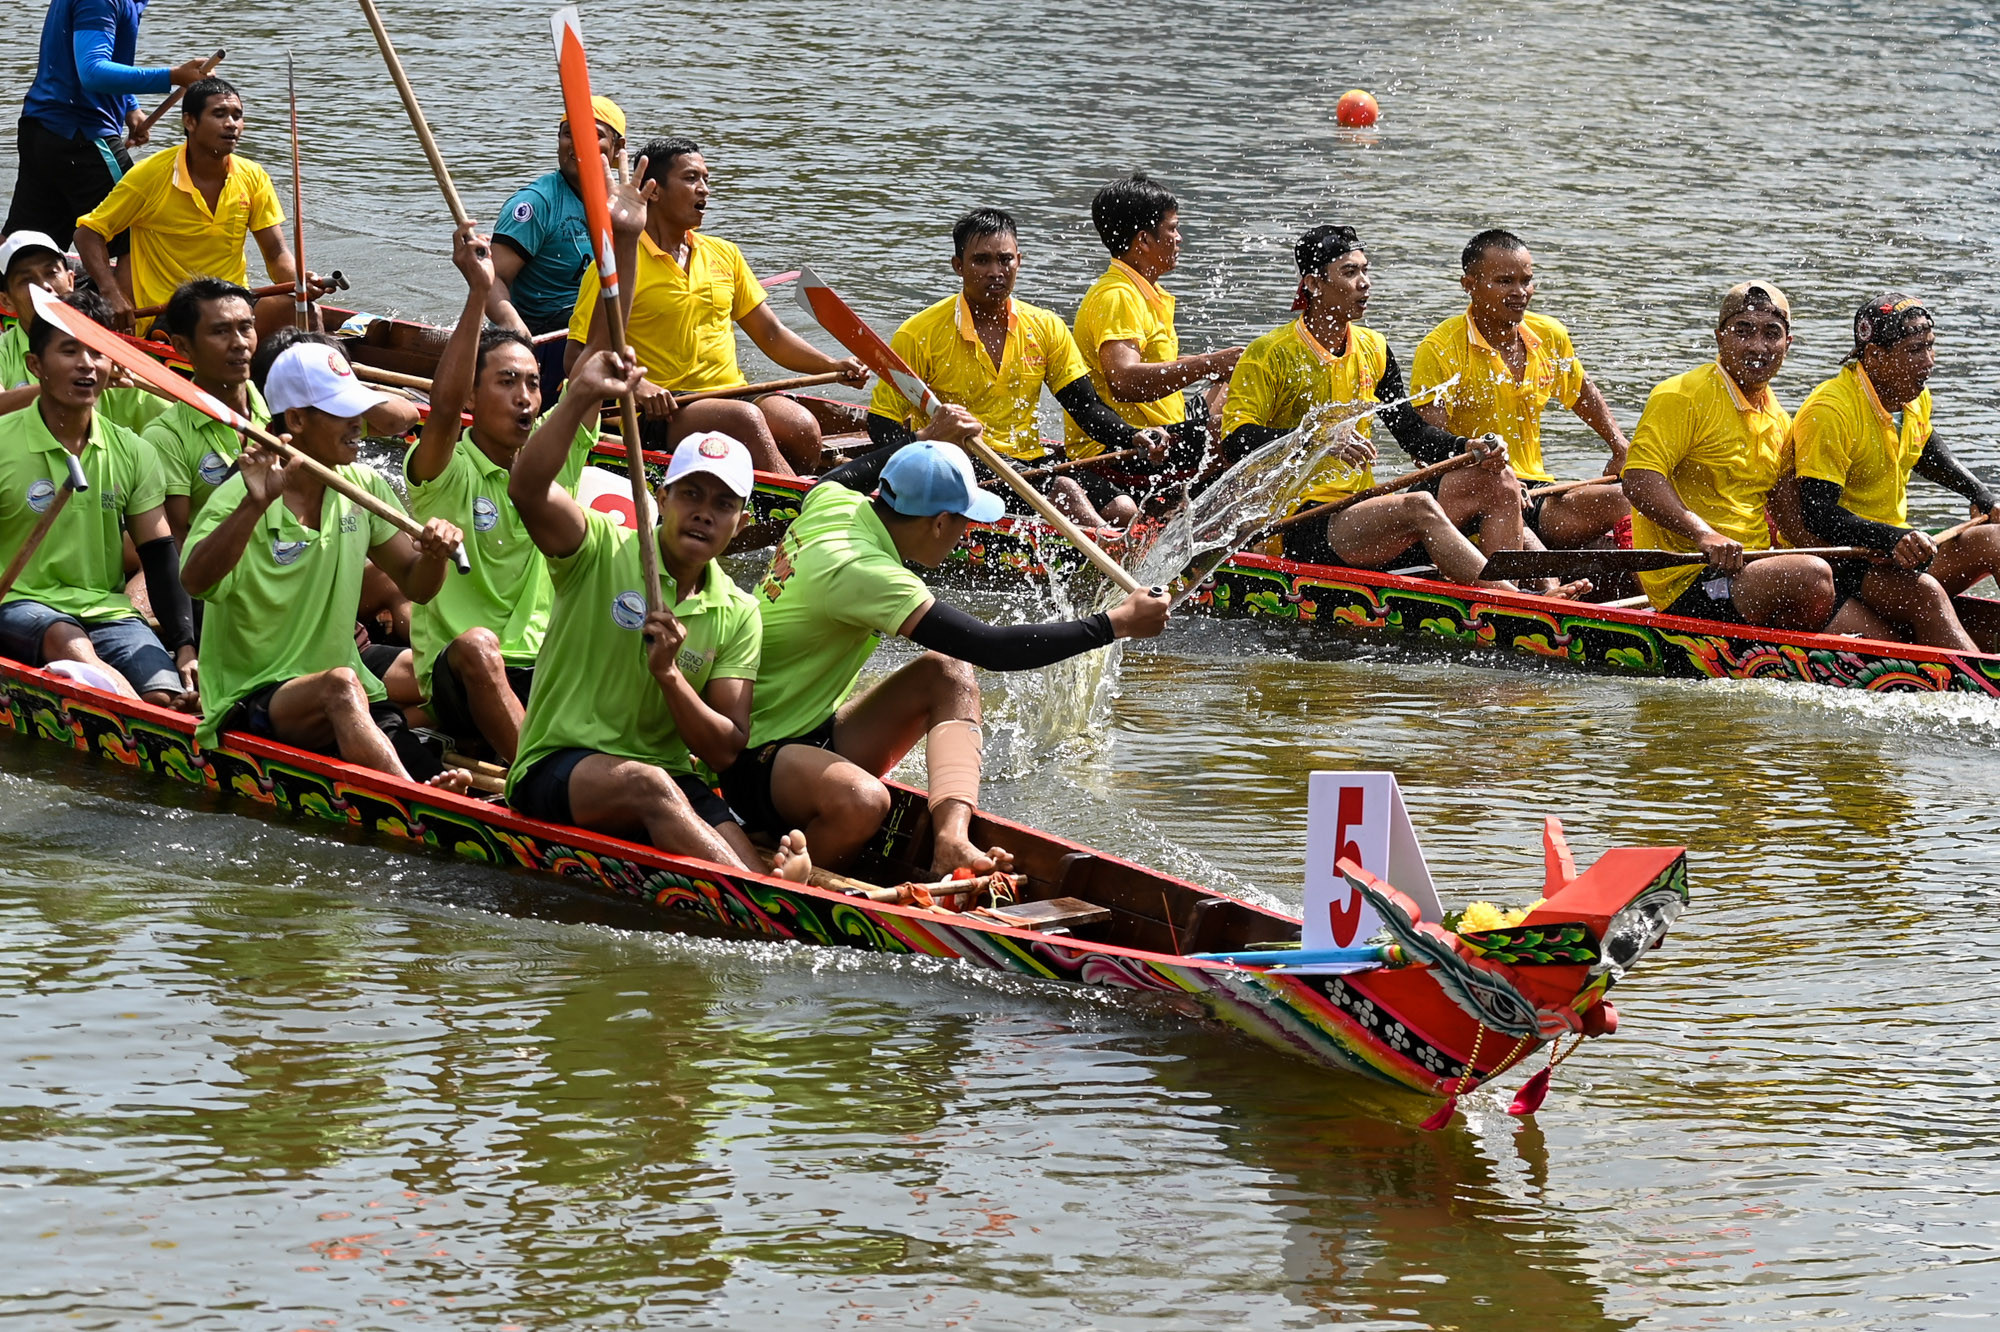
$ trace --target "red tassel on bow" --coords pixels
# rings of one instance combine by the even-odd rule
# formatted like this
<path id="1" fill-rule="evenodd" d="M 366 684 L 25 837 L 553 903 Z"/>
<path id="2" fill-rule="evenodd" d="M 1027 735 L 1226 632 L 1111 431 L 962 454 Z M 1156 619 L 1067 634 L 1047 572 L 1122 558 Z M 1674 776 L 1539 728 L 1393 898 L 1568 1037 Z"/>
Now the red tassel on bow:
<path id="1" fill-rule="evenodd" d="M 1514 1116 L 1524 1116 L 1534 1114 L 1544 1103 L 1550 1087 L 1550 1068 L 1544 1068 L 1531 1076 L 1520 1088 L 1507 1113 Z"/>
<path id="2" fill-rule="evenodd" d="M 1437 1131 L 1447 1126 L 1451 1121 L 1457 1109 L 1458 1099 L 1456 1095 L 1449 1096 L 1442 1106 L 1418 1126 L 1424 1131 Z"/>

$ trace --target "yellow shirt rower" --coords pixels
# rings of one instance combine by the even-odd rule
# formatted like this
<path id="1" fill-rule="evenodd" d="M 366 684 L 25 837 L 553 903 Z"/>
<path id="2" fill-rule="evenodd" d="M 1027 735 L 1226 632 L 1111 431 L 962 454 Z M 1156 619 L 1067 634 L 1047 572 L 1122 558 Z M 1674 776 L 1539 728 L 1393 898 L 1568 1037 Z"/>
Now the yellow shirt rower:
<path id="1" fill-rule="evenodd" d="M 1743 553 L 1772 547 L 1766 507 L 1791 420 L 1769 386 L 1791 345 L 1788 298 L 1774 283 L 1758 280 L 1737 285 L 1724 294 L 1715 329 L 1716 359 L 1660 383 L 1651 394 L 1633 434 L 1622 485 L 1632 505 L 1634 546 L 1702 553 L 1709 563 L 1638 574 L 1652 606 L 1674 615 L 1809 631 L 1822 629 L 1835 609 L 1834 574 L 1827 561 L 1808 555 L 1781 555 L 1746 563 Z"/>
<path id="2" fill-rule="evenodd" d="M 235 151 L 244 131 L 244 107 L 238 91 L 225 80 L 210 77 L 188 86 L 182 105 L 186 143 L 178 149 L 158 151 L 128 172 L 96 209 L 79 220 L 74 243 L 85 268 L 109 303 L 117 327 L 134 328 L 136 306 L 163 306 L 183 282 L 204 274 L 246 287 L 245 234 L 256 240 L 272 284 L 296 281 L 295 261 L 282 231 L 284 215 L 267 172 Z M 113 270 L 108 242 L 129 229 L 131 251 L 123 263 L 130 293 Z M 294 305 L 288 296 L 271 297 L 266 308 L 289 319 Z"/>
<path id="3" fill-rule="evenodd" d="M 1164 459 L 1169 436 L 1157 427 L 1135 427 L 1106 406 L 1091 383 L 1087 366 L 1061 316 L 1013 298 L 1021 262 L 1015 219 L 1001 209 L 983 208 L 965 214 L 953 225 L 953 271 L 961 278 L 961 291 L 908 318 L 892 338 L 892 347 L 941 400 L 966 407 L 982 424 L 987 444 L 1021 463 L 1040 460 L 1048 453 L 1041 436 L 1038 412 L 1043 387 L 1103 450 L 1147 449 L 1151 464 Z M 886 380 L 877 384 L 870 406 L 869 431 L 879 449 L 838 474 L 845 485 L 867 490 L 884 462 L 927 424 L 919 410 Z M 1101 492 L 1094 498 L 1072 474 L 1047 477 L 1041 488 L 1071 517 L 1086 527 L 1127 522 L 1138 510 L 1130 496 Z"/>
<path id="4" fill-rule="evenodd" d="M 1222 452 L 1233 461 L 1301 427 L 1316 439 L 1333 430 L 1344 438 L 1309 475 L 1299 501 L 1301 509 L 1346 498 L 1374 486 L 1373 411 L 1403 398 L 1400 370 L 1383 334 L 1362 325 L 1372 291 L 1368 255 L 1353 228 L 1328 224 L 1312 228 L 1295 244 L 1298 319 L 1251 342 L 1234 370 L 1222 424 Z M 1486 550 L 1518 548 L 1521 532 L 1519 491 L 1497 446 L 1469 441 L 1422 420 L 1404 403 L 1381 412 L 1398 442 L 1422 463 L 1438 462 L 1475 446 L 1487 461 L 1443 477 L 1452 487 L 1438 494 L 1414 490 L 1362 500 L 1328 517 L 1296 523 L 1283 531 L 1284 554 L 1301 562 L 1381 569 L 1396 565 L 1419 542 L 1445 578 L 1462 583 L 1475 582 L 1487 556 L 1458 530 L 1458 524 L 1479 515 Z"/>
<path id="5" fill-rule="evenodd" d="M 1112 257 L 1109 266 L 1084 296 L 1075 319 L 1075 340 L 1099 397 L 1133 427 L 1165 427 L 1175 440 L 1164 474 L 1176 480 L 1194 476 L 1209 443 L 1211 421 L 1219 417 L 1228 379 L 1244 349 L 1238 347 L 1183 357 L 1175 321 L 1176 298 L 1159 283 L 1177 267 L 1182 241 L 1177 200 L 1163 184 L 1139 172 L 1102 188 L 1092 202 L 1092 221 Z M 1094 457 L 1103 447 L 1065 412 L 1065 452 L 1072 458 Z M 1114 478 L 1129 485 L 1144 484 L 1148 468 L 1110 465 L 1104 470 L 1082 469 L 1072 475 L 1098 478 L 1107 490 Z M 1217 380 L 1206 394 L 1195 391 L 1194 385 Z"/>
<path id="6" fill-rule="evenodd" d="M 736 245 L 699 232 L 711 197 L 710 171 L 699 145 L 689 138 L 656 138 L 645 145 L 638 162 L 637 191 L 645 211 L 644 229 L 639 236 L 626 340 L 637 352 L 648 379 L 638 394 L 647 419 L 667 421 L 662 443 L 670 444 L 691 433 L 718 430 L 747 445 L 757 469 L 788 475 L 818 471 L 822 435 L 816 417 L 800 402 L 782 395 L 766 395 L 755 400 L 711 399 L 668 411 L 668 394 L 746 384 L 736 357 L 735 328 L 739 324 L 763 353 L 781 367 L 803 374 L 842 372 L 854 387 L 866 381 L 866 371 L 857 360 L 836 358 L 807 342 L 779 319 Z M 597 322 L 601 282 L 594 266 L 585 269 L 569 326 L 570 360 L 582 354 Z"/>
<path id="7" fill-rule="evenodd" d="M 1842 564 L 1839 592 L 1845 599 L 1828 629 L 1885 638 L 1909 637 L 1920 643 L 1963 650 L 1980 648 L 1953 610 L 1950 599 L 2000 567 L 2000 528 L 1989 522 L 1942 543 L 1908 525 L 1907 484 L 1913 471 L 1965 498 L 1976 516 L 2000 517 L 1993 489 L 1959 463 L 1936 435 L 1927 383 L 1937 364 L 1934 317 L 1920 302 L 1897 291 L 1871 297 L 1854 315 L 1852 352 L 1838 375 L 1813 389 L 1794 418 L 1781 465 L 1781 485 L 1795 484 L 1800 521 L 1786 527 L 1786 536 L 1819 544 L 1866 547 L 1887 557 L 1887 562 Z"/>
<path id="8" fill-rule="evenodd" d="M 1439 323 L 1419 344 L 1412 367 L 1411 390 L 1420 394 L 1459 376 L 1449 394 L 1417 407 L 1427 420 L 1462 435 L 1496 434 L 1505 441 L 1514 473 L 1529 484 L 1553 481 L 1542 456 L 1540 418 L 1551 397 L 1570 409 L 1604 439 L 1612 453 L 1605 469 L 1607 484 L 1574 490 L 1532 504 L 1528 524 L 1549 547 L 1576 548 L 1608 533 L 1629 510 L 1614 483 L 1623 463 L 1628 443 L 1600 392 L 1588 377 L 1562 323 L 1528 309 L 1536 291 L 1532 256 L 1521 238 L 1508 231 L 1488 230 L 1474 236 L 1462 252 L 1462 285 L 1468 296 L 1467 312 Z"/>

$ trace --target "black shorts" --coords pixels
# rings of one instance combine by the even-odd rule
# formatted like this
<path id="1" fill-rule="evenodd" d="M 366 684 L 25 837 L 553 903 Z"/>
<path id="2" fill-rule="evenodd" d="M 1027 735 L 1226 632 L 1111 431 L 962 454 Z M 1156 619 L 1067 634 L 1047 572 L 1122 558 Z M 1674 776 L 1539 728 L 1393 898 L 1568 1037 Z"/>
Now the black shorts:
<path id="1" fill-rule="evenodd" d="M 1541 537 L 1541 526 L 1544 508 L 1549 497 L 1545 495 L 1525 497 L 1524 512 L 1524 525 L 1539 538 Z M 1534 485 L 1546 485 L 1552 483 L 1535 481 Z"/>
<path id="2" fill-rule="evenodd" d="M 1287 527 L 1280 534 L 1284 558 L 1299 563 L 1336 567 L 1353 567 L 1330 544 L 1327 538 L 1328 520 L 1321 518 Z M 1427 549 L 1419 542 L 1409 547 L 1381 568 L 1389 569 L 1428 566 L 1431 562 Z M 1317 504 L 1301 504 L 1296 512 L 1311 508 Z"/>
<path id="3" fill-rule="evenodd" d="M 1728 579 L 1702 576 L 1662 612 L 1664 614 L 1731 624 L 1747 624 L 1734 604 Z"/>
<path id="4" fill-rule="evenodd" d="M 447 650 L 437 653 L 432 666 L 430 699 L 427 707 L 437 728 L 463 743 L 482 742 L 483 736 L 473 718 L 463 682 L 451 665 Z M 525 707 L 528 701 L 534 672 L 533 667 L 509 667 L 505 668 L 506 680 L 517 700 Z"/>
<path id="5" fill-rule="evenodd" d="M 80 217 L 94 211 L 133 164 L 121 138 L 101 140 L 61 135 L 40 121 L 23 116 L 16 127 L 19 164 L 14 193 L 3 231 L 9 235 L 24 229 L 40 230 L 67 247 Z M 107 247 L 113 256 L 123 255 L 128 247 L 128 233 L 120 233 Z"/>
<path id="6" fill-rule="evenodd" d="M 386 682 L 389 673 L 402 653 L 410 650 L 406 647 L 372 642 L 359 651 L 364 666 L 379 680 Z"/>
<path id="7" fill-rule="evenodd" d="M 444 771 L 443 760 L 411 730 L 399 705 L 385 700 L 370 703 L 370 716 L 388 739 L 398 758 L 414 780 L 424 782 Z M 314 747 L 276 735 L 270 715 L 270 705 L 276 692 L 290 681 L 276 681 L 262 687 L 237 702 L 223 718 L 220 730 L 243 732 L 332 758 L 340 758 L 337 746 Z"/>
<path id="8" fill-rule="evenodd" d="M 720 778 L 721 790 L 730 807 L 750 832 L 780 835 L 793 830 L 773 805 L 771 791 L 772 771 L 779 752 L 788 745 L 802 745 L 825 750 L 833 750 L 835 718 L 830 715 L 824 722 L 803 735 L 762 745 L 753 750 L 746 749 Z"/>
<path id="9" fill-rule="evenodd" d="M 1834 578 L 1836 611 L 1849 600 L 1859 596 L 1865 579 L 1874 568 L 1873 561 L 1858 559 L 1837 559 L 1829 561 Z"/>
<path id="10" fill-rule="evenodd" d="M 575 747 L 558 750 L 537 761 L 516 781 L 508 803 L 526 817 L 575 827 L 568 786 L 576 766 L 583 760 L 601 751 Z M 687 799 L 697 817 L 712 826 L 725 826 L 736 822 L 728 804 L 702 781 L 690 775 L 673 775 L 673 781 Z"/>

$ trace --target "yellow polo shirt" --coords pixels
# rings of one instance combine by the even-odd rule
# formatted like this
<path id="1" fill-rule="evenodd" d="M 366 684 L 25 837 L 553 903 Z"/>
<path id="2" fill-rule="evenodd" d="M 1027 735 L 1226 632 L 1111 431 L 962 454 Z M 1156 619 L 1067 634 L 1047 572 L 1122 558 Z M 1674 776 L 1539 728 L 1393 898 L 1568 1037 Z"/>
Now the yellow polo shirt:
<path id="1" fill-rule="evenodd" d="M 1101 363 L 1100 352 L 1106 342 L 1127 341 L 1137 344 L 1143 362 L 1166 363 L 1179 358 L 1174 296 L 1120 260 L 1112 259 L 1106 272 L 1090 287 L 1077 311 L 1074 339 L 1100 398 L 1134 428 L 1174 425 L 1186 419 L 1186 401 L 1179 390 L 1151 402 L 1126 402 L 1115 399 Z M 1065 413 L 1065 452 L 1073 458 L 1091 457 L 1102 451 L 1102 446 Z"/>
<path id="2" fill-rule="evenodd" d="M 1000 365 L 995 366 L 974 325 L 971 312 L 961 295 L 952 295 L 906 320 L 891 340 L 892 347 L 942 401 L 964 406 L 984 424 L 986 443 L 1016 460 L 1030 461 L 1046 455 L 1036 414 L 1044 384 L 1053 392 L 1089 375 L 1088 369 L 1064 321 L 1051 311 L 1009 299 L 1008 332 Z M 877 381 L 870 404 L 871 412 L 919 430 L 927 420 L 886 378 Z"/>
<path id="3" fill-rule="evenodd" d="M 1527 352 L 1521 378 L 1515 379 L 1500 354 L 1478 331 L 1468 313 L 1445 320 L 1424 337 L 1415 354 L 1410 383 L 1412 395 L 1437 386 L 1457 374 L 1460 380 L 1442 399 L 1450 431 L 1468 437 L 1495 432 L 1507 442 L 1511 467 L 1522 481 L 1553 481 L 1543 462 L 1540 443 L 1540 417 L 1551 396 L 1573 409 L 1587 376 L 1565 327 L 1555 319 L 1529 311 L 1520 326 Z"/>
<path id="4" fill-rule="evenodd" d="M 1908 477 L 1931 435 L 1932 396 L 1927 388 L 1903 408 L 1900 431 L 1891 413 L 1884 408 L 1865 371 L 1856 363 L 1849 363 L 1835 377 L 1816 386 L 1801 405 L 1786 440 L 1783 470 L 1795 471 L 1798 478 L 1830 481 L 1842 486 L 1842 506 L 1861 518 L 1907 528 L 1906 494 Z"/>
<path id="5" fill-rule="evenodd" d="M 1287 431 L 1297 428 L 1310 413 L 1323 420 L 1337 420 L 1377 406 L 1376 389 L 1387 365 L 1387 343 L 1382 333 L 1350 323 L 1345 351 L 1337 356 L 1319 343 L 1299 318 L 1254 340 L 1245 350 L 1232 375 L 1221 428 L 1223 440 L 1246 423 Z M 1301 502 L 1316 504 L 1344 498 L 1375 484 L 1372 465 L 1355 466 L 1330 459 L 1318 464 L 1300 495 Z M 1356 423 L 1361 435 L 1372 438 L 1372 415 Z"/>
<path id="6" fill-rule="evenodd" d="M 128 171 L 96 209 L 78 221 L 108 240 L 129 229 L 134 298 L 137 307 L 164 304 L 181 283 L 203 274 L 247 286 L 246 234 L 284 223 L 284 214 L 267 172 L 239 154 L 227 158 L 229 172 L 213 210 L 187 175 L 185 143 L 177 149 L 155 153 Z"/>
<path id="7" fill-rule="evenodd" d="M 734 243 L 692 232 L 687 269 L 643 232 L 639 239 L 634 293 L 627 334 L 652 382 L 680 393 L 745 384 L 737 359 L 734 324 L 764 302 L 767 296 Z M 584 272 L 567 333 L 571 341 L 586 343 L 602 285 L 593 263 Z"/>
<path id="8" fill-rule="evenodd" d="M 1740 542 L 1746 550 L 1769 549 L 1773 543 L 1766 515 L 1766 497 L 1776 479 L 1791 419 L 1767 385 L 1752 401 L 1717 363 L 1712 361 L 1660 383 L 1650 395 L 1632 436 L 1624 471 L 1643 470 L 1665 475 L 1685 506 L 1716 531 Z M 1665 609 L 1708 573 L 1702 565 L 1638 573 L 1639 580 L 1654 608 Z M 1694 551 L 1699 544 L 1654 522 L 1634 507 L 1632 517 L 1634 547 Z"/>

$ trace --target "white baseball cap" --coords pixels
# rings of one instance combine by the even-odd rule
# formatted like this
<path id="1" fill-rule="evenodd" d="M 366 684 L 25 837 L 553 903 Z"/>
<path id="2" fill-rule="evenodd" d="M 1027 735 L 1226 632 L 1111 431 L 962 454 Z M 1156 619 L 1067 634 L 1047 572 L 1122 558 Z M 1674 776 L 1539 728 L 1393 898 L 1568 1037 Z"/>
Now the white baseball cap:
<path id="1" fill-rule="evenodd" d="M 747 499 L 754 489 L 755 479 L 754 465 L 747 447 L 736 439 L 717 430 L 689 434 L 678 443 L 669 465 L 663 485 L 668 486 L 690 473 L 703 472 L 715 476 L 740 498 Z"/>
<path id="2" fill-rule="evenodd" d="M 45 250 L 60 258 L 64 256 L 64 247 L 47 234 L 39 231 L 22 229 L 12 233 L 0 246 L 0 280 L 4 280 L 4 276 L 17 256 L 30 251 Z"/>
<path id="3" fill-rule="evenodd" d="M 356 376 L 344 353 L 321 342 L 300 341 L 286 348 L 273 362 L 267 377 L 263 397 L 274 416 L 294 408 L 313 407 L 339 418 L 359 417 L 390 397 L 365 385 Z"/>

